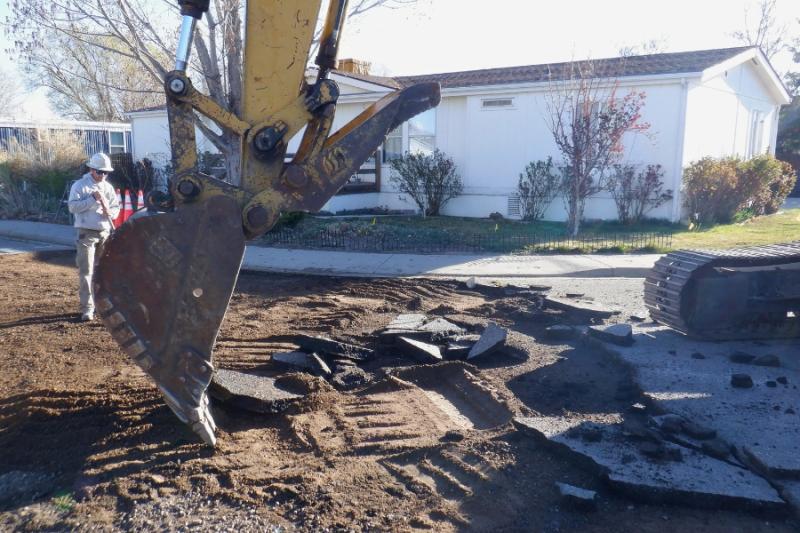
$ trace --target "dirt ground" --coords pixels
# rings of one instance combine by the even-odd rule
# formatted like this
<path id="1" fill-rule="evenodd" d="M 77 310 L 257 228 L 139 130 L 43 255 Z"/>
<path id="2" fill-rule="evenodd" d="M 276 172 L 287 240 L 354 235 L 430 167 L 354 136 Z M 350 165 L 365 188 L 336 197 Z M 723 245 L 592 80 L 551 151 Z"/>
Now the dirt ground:
<path id="1" fill-rule="evenodd" d="M 518 313 L 533 302 L 472 291 L 453 281 L 409 279 L 354 279 L 242 274 L 217 342 L 215 364 L 220 368 L 277 373 L 268 355 L 293 348 L 293 333 L 323 334 L 375 347 L 373 332 L 408 310 L 442 316 L 477 331 L 490 320 L 510 329 L 507 351 L 474 367 L 452 362 L 431 368 L 416 367 L 385 350 L 363 369 L 371 382 L 339 391 L 321 378 L 297 377 L 309 393 L 300 403 L 277 415 L 256 415 L 212 404 L 219 429 L 217 450 L 207 448 L 173 416 L 148 378 L 123 354 L 100 323 L 84 324 L 76 322 L 76 278 L 72 255 L 0 255 L 0 495 L 0 530 L 13 530 L 384 531 L 712 531 L 798 531 L 800 524 L 793 518 L 761 515 L 736 509 L 714 510 L 640 502 L 613 493 L 597 478 L 515 431 L 509 419 L 518 414 L 558 414 L 600 421 L 620 416 L 632 401 L 616 399 L 628 380 L 625 369 L 589 347 L 554 344 L 541 340 L 547 322 L 569 317 Z M 562 505 L 554 484 L 557 480 L 600 492 L 599 509 L 591 513 Z"/>

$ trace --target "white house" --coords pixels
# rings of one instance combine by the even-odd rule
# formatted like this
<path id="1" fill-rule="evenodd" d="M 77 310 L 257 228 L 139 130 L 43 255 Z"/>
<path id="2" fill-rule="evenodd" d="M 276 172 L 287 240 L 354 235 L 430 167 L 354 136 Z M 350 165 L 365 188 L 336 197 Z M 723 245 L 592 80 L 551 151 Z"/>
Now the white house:
<path id="1" fill-rule="evenodd" d="M 366 75 L 358 62 L 350 60 L 331 76 L 342 89 L 334 128 L 341 126 L 387 92 L 421 82 L 438 81 L 442 87 L 442 101 L 438 107 L 412 119 L 390 135 L 383 147 L 377 180 L 374 171 L 367 171 L 324 206 L 328 211 L 384 206 L 394 209 L 411 209 L 416 206 L 398 193 L 389 178 L 391 170 L 387 162 L 393 155 L 407 151 L 439 149 L 455 159 L 464 183 L 464 192 L 445 207 L 445 215 L 485 217 L 496 211 L 512 218 L 519 215 L 516 191 L 519 176 L 528 162 L 552 156 L 557 162 L 560 156 L 545 122 L 548 93 L 554 89 L 552 73 L 561 71 L 564 64 L 538 65 L 389 78 Z M 756 47 L 733 48 L 615 58 L 595 61 L 623 74 L 618 76 L 619 92 L 642 91 L 647 95 L 642 119 L 650 124 L 650 135 L 625 138 L 625 162 L 633 164 L 661 164 L 665 173 L 665 187 L 674 190 L 674 199 L 648 215 L 678 221 L 681 216 L 681 178 L 683 166 L 704 156 L 738 155 L 744 157 L 766 152 L 774 153 L 779 108 L 790 102 L 790 95 L 762 52 Z M 149 157 L 160 162 L 169 151 L 166 111 L 162 108 L 129 113 L 133 129 L 133 152 L 135 158 Z M 610 195 L 602 193 L 588 201 L 585 216 L 590 219 L 614 219 L 617 213 Z M 551 220 L 565 220 L 564 203 L 557 197 L 544 218 Z M 296 138 L 290 145 L 290 152 L 296 145 Z M 211 149 L 209 143 L 198 149 Z"/>

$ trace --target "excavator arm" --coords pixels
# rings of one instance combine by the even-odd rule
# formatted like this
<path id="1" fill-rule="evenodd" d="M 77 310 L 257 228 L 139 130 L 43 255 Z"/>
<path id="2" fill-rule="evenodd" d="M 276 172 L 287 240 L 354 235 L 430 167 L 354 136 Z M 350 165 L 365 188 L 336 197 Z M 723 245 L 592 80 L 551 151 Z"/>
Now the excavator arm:
<path id="1" fill-rule="evenodd" d="M 348 0 L 330 0 L 316 63 L 319 68 L 314 84 L 305 81 L 306 61 L 322 0 L 251 0 L 247 2 L 241 115 L 231 113 L 194 88 L 186 72 L 196 22 L 208 9 L 209 0 L 180 0 L 183 17 L 175 70 L 166 75 L 165 84 L 174 172 L 168 195 L 158 201 L 164 213 L 130 220 L 116 231 L 108 243 L 95 273 L 95 304 L 106 327 L 127 354 L 154 380 L 171 410 L 209 445 L 215 445 L 215 426 L 206 392 L 214 372 L 212 349 L 232 294 L 245 251 L 245 242 L 271 229 L 283 211 L 318 211 L 381 144 L 389 132 L 413 116 L 439 104 L 439 84 L 420 84 L 386 95 L 337 132 L 331 134 L 339 88 L 327 75 L 335 66 Z M 230 183 L 198 172 L 195 124 L 197 112 L 241 139 L 241 170 L 239 176 L 230 176 Z M 285 162 L 288 141 L 305 128 L 300 146 L 291 162 Z"/>

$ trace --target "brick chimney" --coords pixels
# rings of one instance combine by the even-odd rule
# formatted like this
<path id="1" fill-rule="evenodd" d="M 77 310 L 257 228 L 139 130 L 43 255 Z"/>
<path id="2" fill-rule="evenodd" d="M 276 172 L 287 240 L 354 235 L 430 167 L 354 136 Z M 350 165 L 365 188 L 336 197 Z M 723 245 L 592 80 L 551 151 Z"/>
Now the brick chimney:
<path id="1" fill-rule="evenodd" d="M 338 70 L 345 72 L 348 72 L 361 75 L 369 75 L 370 73 L 371 63 L 369 62 L 352 58 L 338 60 Z"/>

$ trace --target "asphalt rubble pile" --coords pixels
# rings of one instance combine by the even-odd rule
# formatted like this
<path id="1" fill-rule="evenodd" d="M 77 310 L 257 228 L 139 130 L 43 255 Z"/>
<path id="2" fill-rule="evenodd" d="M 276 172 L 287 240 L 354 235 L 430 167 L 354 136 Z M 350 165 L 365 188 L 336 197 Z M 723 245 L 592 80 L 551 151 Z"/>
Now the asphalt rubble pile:
<path id="1" fill-rule="evenodd" d="M 245 373 L 228 370 L 217 370 L 210 391 L 217 400 L 256 412 L 277 412 L 287 408 L 293 401 L 302 397 L 307 388 L 304 384 L 281 375 L 298 372 L 324 379 L 338 390 L 350 390 L 367 385 L 385 375 L 387 368 L 414 365 L 432 365 L 448 361 L 464 361 L 475 364 L 497 357 L 519 357 L 507 348 L 508 330 L 491 320 L 482 326 L 454 322 L 446 317 L 456 312 L 444 303 L 427 313 L 411 312 L 397 315 L 389 324 L 373 333 L 366 346 L 329 337 L 298 334 L 293 337 L 296 350 L 274 353 L 267 372 Z M 548 295 L 550 287 L 542 285 L 499 285 L 479 283 L 472 279 L 465 283 L 465 287 L 487 296 L 486 317 L 499 314 L 521 320 L 532 320 L 547 323 L 562 319 L 571 324 L 598 323 L 614 315 L 615 311 L 602 308 L 579 294 L 562 298 Z M 571 334 L 579 331 L 570 325 L 566 325 Z"/>
<path id="2" fill-rule="evenodd" d="M 627 323 L 578 327 L 556 325 L 546 329 L 551 340 L 576 340 L 597 348 L 599 357 L 614 357 L 631 371 L 631 383 L 621 383 L 615 399 L 628 402 L 628 409 L 601 424 L 566 416 L 538 416 L 518 417 L 513 421 L 518 430 L 598 475 L 612 488 L 639 501 L 683 504 L 698 507 L 743 509 L 777 514 L 800 513 L 800 425 L 797 420 L 800 398 L 795 384 L 800 380 L 796 359 L 786 368 L 781 353 L 800 355 L 797 341 L 707 342 L 694 340 L 655 323 L 632 319 L 633 325 Z M 576 500 L 574 495 L 560 488 L 565 500 Z"/>
<path id="3" fill-rule="evenodd" d="M 581 294 L 549 295 L 549 287 L 537 285 L 487 285 L 472 279 L 465 282 L 468 289 L 486 294 L 485 314 L 490 320 L 478 327 L 449 318 L 456 311 L 443 304 L 426 314 L 419 312 L 400 313 L 386 326 L 372 333 L 367 346 L 326 337 L 299 334 L 294 337 L 297 350 L 272 354 L 273 371 L 306 373 L 323 379 L 339 390 L 354 390 L 385 376 L 390 368 L 441 364 L 446 361 L 478 363 L 515 354 L 507 347 L 508 330 L 491 320 L 493 314 L 541 323 L 547 340 L 587 346 L 597 351 L 597 357 L 614 357 L 632 370 L 631 377 L 620 383 L 615 398 L 630 406 L 612 422 L 596 423 L 572 416 L 531 416 L 514 418 L 515 428 L 596 474 L 610 487 L 640 501 L 678 503 L 701 507 L 747 509 L 783 513 L 800 507 L 800 466 L 768 463 L 772 456 L 764 448 L 800 446 L 800 430 L 794 429 L 782 440 L 747 445 L 737 442 L 736 421 L 742 411 L 753 407 L 748 399 L 731 401 L 729 396 L 755 390 L 782 394 L 782 403 L 776 402 L 775 414 L 796 415 L 798 399 L 786 399 L 787 390 L 800 381 L 799 373 L 781 367 L 781 358 L 771 353 L 756 353 L 726 348 L 724 357 L 711 353 L 719 343 L 689 342 L 682 336 L 636 315 L 622 321 L 619 311 L 602 306 Z M 265 413 L 285 409 L 289 401 L 303 396 L 303 391 L 292 378 L 248 376 L 244 380 L 263 380 L 234 390 L 238 376 L 220 370 L 214 380 L 215 397 L 229 401 L 241 394 L 249 399 L 238 406 Z M 565 504 L 587 510 L 596 509 L 598 495 L 593 492 L 561 483 L 556 485 Z M 709 376 L 692 382 L 695 368 L 713 364 L 714 386 L 708 385 Z M 705 404 L 692 399 L 714 397 L 717 403 Z M 677 402 L 666 392 L 675 389 L 676 398 L 689 398 Z M 800 464 L 800 450 L 792 449 L 796 462 Z M 710 406 L 715 416 L 703 416 Z M 752 400 L 762 406 L 763 398 Z"/>

